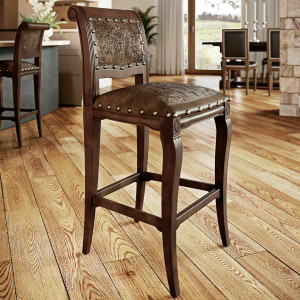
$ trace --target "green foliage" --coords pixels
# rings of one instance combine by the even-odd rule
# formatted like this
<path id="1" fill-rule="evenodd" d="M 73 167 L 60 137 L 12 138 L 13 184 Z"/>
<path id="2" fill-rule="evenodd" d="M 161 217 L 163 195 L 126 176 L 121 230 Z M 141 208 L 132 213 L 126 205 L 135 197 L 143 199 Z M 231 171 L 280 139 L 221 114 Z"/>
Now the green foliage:
<path id="1" fill-rule="evenodd" d="M 153 45 L 156 43 L 156 39 L 157 33 L 151 31 L 159 24 L 153 23 L 153 21 L 158 17 L 156 16 L 149 16 L 149 14 L 151 11 L 155 6 L 150 6 L 150 7 L 145 10 L 147 11 L 143 11 L 137 7 L 131 8 L 134 10 L 138 13 L 143 23 L 147 40 L 147 44 L 149 45 Z"/>

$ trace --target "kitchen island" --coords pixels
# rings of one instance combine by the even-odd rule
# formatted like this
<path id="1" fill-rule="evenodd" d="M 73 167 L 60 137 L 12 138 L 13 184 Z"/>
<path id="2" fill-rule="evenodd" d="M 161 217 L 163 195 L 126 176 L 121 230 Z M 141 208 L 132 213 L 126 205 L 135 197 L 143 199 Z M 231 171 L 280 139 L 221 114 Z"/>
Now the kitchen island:
<path id="1" fill-rule="evenodd" d="M 65 40 L 53 40 L 48 41 L 43 41 L 42 56 L 42 65 L 41 88 L 41 99 L 42 115 L 48 114 L 58 108 L 59 104 L 59 46 L 69 45 L 71 41 Z M 21 89 L 21 108 L 34 108 L 34 99 L 33 76 L 25 76 L 22 78 Z M 3 101 L 4 107 L 13 107 L 12 79 L 4 77 L 3 80 Z M 4 40 L 0 42 L 0 60 L 13 60 L 13 52 L 14 40 Z M 3 120 L 1 130 L 9 127 L 15 126 L 14 122 Z M 30 116 L 22 121 L 25 122 L 35 118 L 35 116 Z M 14 112 L 4 112 L 4 115 L 10 115 Z M 33 62 L 33 60 L 27 60 L 25 61 Z"/>

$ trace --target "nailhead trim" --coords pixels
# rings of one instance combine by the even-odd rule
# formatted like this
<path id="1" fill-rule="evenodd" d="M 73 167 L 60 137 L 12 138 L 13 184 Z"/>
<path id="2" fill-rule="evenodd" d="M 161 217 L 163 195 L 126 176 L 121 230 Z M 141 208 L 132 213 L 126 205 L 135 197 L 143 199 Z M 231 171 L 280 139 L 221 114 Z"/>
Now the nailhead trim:
<path id="1" fill-rule="evenodd" d="M 157 111 L 153 111 L 152 115 L 153 113 L 153 116 L 157 116 L 158 114 L 158 112 Z"/>
<path id="2" fill-rule="evenodd" d="M 144 65 L 146 65 L 146 62 L 141 63 Z"/>
<path id="3" fill-rule="evenodd" d="M 174 116 L 176 118 L 178 116 L 177 113 L 174 113 L 173 117 Z"/>
<path id="4" fill-rule="evenodd" d="M 122 66 L 121 65 L 120 70 L 124 70 L 124 67 Z"/>
<path id="5" fill-rule="evenodd" d="M 118 112 L 122 109 L 121 108 L 120 106 L 117 106 L 116 109 Z"/>
<path id="6" fill-rule="evenodd" d="M 99 70 L 101 68 L 98 66 L 96 66 L 96 70 Z"/>
<path id="7" fill-rule="evenodd" d="M 111 105 L 108 104 L 107 107 L 108 111 L 109 110 L 111 109 Z"/>
<path id="8" fill-rule="evenodd" d="M 139 66 L 139 63 L 136 63 L 136 66 Z"/>
<path id="9" fill-rule="evenodd" d="M 109 22 L 111 20 L 108 18 L 106 18 L 106 21 Z"/>
<path id="10" fill-rule="evenodd" d="M 116 69 L 118 67 L 115 65 L 114 64 L 113 69 Z"/>
<path id="11" fill-rule="evenodd" d="M 105 65 L 104 64 L 103 69 L 107 69 L 107 66 Z"/>
<path id="12" fill-rule="evenodd" d="M 142 108 L 139 113 L 142 115 L 144 114 L 144 110 Z"/>
<path id="13" fill-rule="evenodd" d="M 133 66 L 130 64 L 127 66 L 130 68 Z"/>
<path id="14" fill-rule="evenodd" d="M 101 108 L 102 106 L 102 104 L 100 102 L 98 105 L 98 108 Z"/>
<path id="15" fill-rule="evenodd" d="M 130 109 L 129 107 L 127 110 L 128 113 L 131 113 L 132 111 L 131 107 Z"/>
<path id="16" fill-rule="evenodd" d="M 167 115 L 167 117 L 171 117 L 171 113 L 167 113 L 166 117 Z"/>
<path id="17" fill-rule="evenodd" d="M 188 110 L 186 110 L 186 114 L 189 115 L 190 113 L 190 111 Z"/>
<path id="18" fill-rule="evenodd" d="M 97 54 L 96 53 L 95 58 L 98 58 L 100 56 Z"/>
<path id="19" fill-rule="evenodd" d="M 98 21 L 101 21 L 101 18 L 97 18 Z"/>

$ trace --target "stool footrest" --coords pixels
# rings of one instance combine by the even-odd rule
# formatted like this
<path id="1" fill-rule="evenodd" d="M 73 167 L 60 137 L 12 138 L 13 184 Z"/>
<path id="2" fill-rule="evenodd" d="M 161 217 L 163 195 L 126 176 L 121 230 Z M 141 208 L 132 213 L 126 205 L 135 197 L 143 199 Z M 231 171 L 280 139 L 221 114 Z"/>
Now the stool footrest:
<path id="1" fill-rule="evenodd" d="M 213 184 L 188 179 L 180 178 L 180 180 L 179 185 L 182 186 L 190 188 L 198 189 L 208 191 L 210 191 L 215 188 L 215 185 Z M 162 175 L 160 174 L 150 172 L 146 172 L 142 174 L 142 180 L 148 181 L 152 180 L 162 182 Z"/>
<path id="2" fill-rule="evenodd" d="M 162 231 L 162 218 L 156 216 L 136 209 L 110 200 L 105 198 L 97 197 L 99 196 L 94 196 L 92 200 L 92 207 L 96 207 L 100 206 L 107 209 L 133 218 L 138 221 L 141 221 L 154 226 L 160 231 Z"/>
<path id="3" fill-rule="evenodd" d="M 105 196 L 110 194 L 120 189 L 125 187 L 130 184 L 141 180 L 141 173 L 135 173 L 125 178 L 115 182 L 107 186 L 102 188 L 97 191 L 97 197 L 102 198 L 100 197 L 105 197 Z"/>
<path id="4" fill-rule="evenodd" d="M 208 193 L 183 210 L 177 214 L 177 227 L 178 229 L 179 225 L 191 216 L 197 212 L 202 208 L 208 204 L 215 199 L 220 197 L 220 189 L 213 189 Z"/>

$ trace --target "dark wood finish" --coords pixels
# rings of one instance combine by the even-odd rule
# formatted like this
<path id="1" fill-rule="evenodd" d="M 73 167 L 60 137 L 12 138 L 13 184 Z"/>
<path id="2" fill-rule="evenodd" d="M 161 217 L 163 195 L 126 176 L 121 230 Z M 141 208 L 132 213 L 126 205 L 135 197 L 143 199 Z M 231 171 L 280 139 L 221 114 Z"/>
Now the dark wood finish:
<path id="1" fill-rule="evenodd" d="M 223 245 L 227 247 L 230 243 L 228 232 L 227 211 L 227 175 L 229 154 L 231 139 L 232 131 L 230 115 L 230 106 L 226 103 L 225 109 L 225 113 L 223 116 L 219 116 L 215 118 L 216 130 L 216 141 L 215 164 L 215 182 L 216 188 L 220 188 L 220 196 L 216 200 L 218 222 Z"/>
<path id="2" fill-rule="evenodd" d="M 7 77 L 12 78 L 13 86 L 14 110 L 14 117 L 9 118 L 9 120 L 15 121 L 18 143 L 19 147 L 22 147 L 21 128 L 21 120 L 31 115 L 36 115 L 40 138 L 42 136 L 41 119 L 40 89 L 41 75 L 42 44 L 44 31 L 50 28 L 49 24 L 22 22 L 18 28 L 15 43 L 13 65 L 12 70 L 1 70 L 0 73 L 0 112 L 0 128 L 1 126 L 1 120 L 8 119 L 7 117 L 3 117 L 2 114 L 5 111 L 12 111 L 12 109 L 3 107 L 3 98 L 2 77 Z M 34 75 L 35 109 L 27 110 L 20 108 L 21 88 L 21 76 Z M 34 64 L 28 69 L 23 67 L 24 63 L 21 59 L 34 59 Z M 25 111 L 28 113 L 21 115 L 21 111 Z"/>
<path id="3" fill-rule="evenodd" d="M 270 36 L 272 31 L 278 31 L 280 34 L 280 29 L 276 28 L 268 28 L 267 35 L 268 35 L 267 46 L 267 64 L 268 84 L 268 92 L 270 97 L 273 90 L 273 72 L 276 71 L 280 71 L 280 65 L 277 66 L 272 63 L 280 63 L 280 59 L 279 57 L 277 58 L 271 57 L 271 46 L 272 41 L 271 40 L 271 36 Z M 278 45 L 278 49 L 280 47 L 279 43 Z"/>
<path id="4" fill-rule="evenodd" d="M 249 45 L 249 51 L 252 52 L 267 52 L 267 42 L 265 41 L 255 42 L 251 42 L 250 40 Z M 208 41 L 206 42 L 202 42 L 203 45 L 211 45 L 215 46 L 220 47 L 220 51 L 222 54 L 222 42 Z"/>
<path id="5" fill-rule="evenodd" d="M 230 89 L 231 83 L 231 71 L 239 71 L 244 70 L 246 73 L 246 95 L 248 95 L 249 87 L 249 71 L 253 69 L 254 85 L 254 91 L 256 91 L 256 84 L 257 82 L 256 77 L 256 73 L 257 65 L 251 65 L 249 55 L 249 44 L 248 29 L 222 29 L 222 68 L 223 87 L 223 91 L 225 94 L 226 86 L 226 74 L 228 70 L 228 89 Z M 225 50 L 230 47 L 241 47 L 244 45 L 226 45 L 225 40 L 225 33 L 234 33 L 238 32 L 245 33 L 245 44 L 244 46 L 246 49 L 245 57 L 230 57 L 226 56 Z M 244 66 L 231 64 L 233 65 L 227 64 L 227 59 L 233 60 L 238 59 L 244 62 Z"/>
<path id="6" fill-rule="evenodd" d="M 176 297 L 180 295 L 177 265 L 176 240 L 176 232 L 178 225 L 201 208 L 212 200 L 222 196 L 222 203 L 226 206 L 226 180 L 229 145 L 230 139 L 225 135 L 226 144 L 220 136 L 217 145 L 216 155 L 222 155 L 215 163 L 218 167 L 216 185 L 180 178 L 180 173 L 182 161 L 182 147 L 180 133 L 181 129 L 185 128 L 197 122 L 213 118 L 223 117 L 230 121 L 228 101 L 201 113 L 188 114 L 181 118 L 175 116 L 156 118 L 139 115 L 123 114 L 108 110 L 93 108 L 94 101 L 100 93 L 99 86 L 99 78 L 109 77 L 118 78 L 125 78 L 135 74 L 135 85 L 149 83 L 148 64 L 123 70 L 96 68 L 94 45 L 90 23 L 95 18 L 107 18 L 111 20 L 115 18 L 138 20 L 140 24 L 142 40 L 146 43 L 145 33 L 139 16 L 133 11 L 127 11 L 71 6 L 68 12 L 69 19 L 77 22 L 80 34 L 82 48 L 84 83 L 84 108 L 83 112 L 84 124 L 85 170 L 85 213 L 84 230 L 83 253 L 89 253 L 91 245 L 95 215 L 95 207 L 100 206 L 133 218 L 137 221 L 142 221 L 152 225 L 162 232 L 165 265 L 171 296 Z M 100 122 L 106 119 L 137 125 L 137 172 L 119 181 L 97 191 L 100 141 Z M 163 168 L 162 175 L 154 173 L 147 172 L 147 166 L 149 142 L 149 128 L 159 131 L 163 150 Z M 146 184 L 150 180 L 162 181 L 162 218 L 142 211 Z M 210 191 L 202 200 L 202 205 L 198 201 L 192 206 L 177 215 L 178 188 L 180 184 L 188 187 Z M 133 182 L 137 182 L 136 203 L 134 208 L 106 199 L 105 196 Z M 226 209 L 221 210 L 218 205 L 218 214 L 224 214 L 219 220 L 223 222 L 219 227 L 224 231 L 220 234 L 228 236 L 226 220 Z M 221 172 L 224 176 L 222 185 L 219 181 Z M 224 129 L 219 129 L 218 134 L 227 133 Z M 222 173 L 222 162 L 224 168 Z"/>

